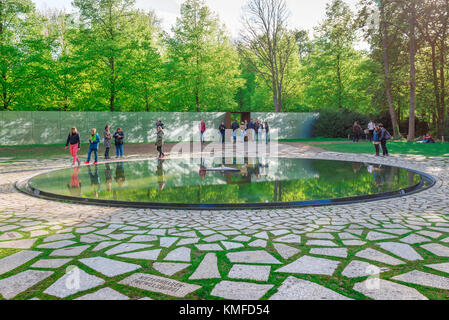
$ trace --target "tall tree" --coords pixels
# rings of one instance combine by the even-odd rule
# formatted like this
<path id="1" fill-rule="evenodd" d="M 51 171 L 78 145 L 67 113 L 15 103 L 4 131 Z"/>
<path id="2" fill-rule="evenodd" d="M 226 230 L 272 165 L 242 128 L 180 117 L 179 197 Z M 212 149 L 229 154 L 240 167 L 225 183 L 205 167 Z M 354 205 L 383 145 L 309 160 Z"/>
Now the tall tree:
<path id="1" fill-rule="evenodd" d="M 252 69 L 263 79 L 272 92 L 274 108 L 274 112 L 283 112 L 283 100 L 286 93 L 286 87 L 285 82 L 292 56 L 298 49 L 296 42 L 295 32 L 287 30 L 287 26 L 289 14 L 285 0 L 250 0 L 245 8 L 244 29 L 241 34 L 241 41 L 239 47 L 239 51 L 242 57 L 247 60 Z"/>
<path id="2" fill-rule="evenodd" d="M 239 77 L 240 73 L 238 57 L 235 50 L 232 46 L 225 30 L 220 24 L 218 19 L 205 4 L 203 0 L 186 0 L 181 7 L 181 17 L 177 19 L 176 25 L 173 29 L 173 36 L 168 38 L 168 57 L 167 74 L 169 78 L 171 93 L 170 102 L 175 109 L 186 111 L 220 111 L 229 110 L 236 105 L 234 98 L 238 88 L 243 82 Z"/>
<path id="3" fill-rule="evenodd" d="M 127 61 L 123 59 L 125 50 L 129 44 L 127 40 L 126 27 L 134 17 L 132 8 L 136 0 L 74 0 L 73 5 L 79 9 L 81 21 L 84 23 L 84 34 L 86 37 L 86 52 L 88 55 L 88 59 L 96 59 L 99 63 L 99 70 L 98 79 L 101 86 L 108 92 L 109 108 L 112 112 L 116 110 L 116 103 L 117 95 L 122 88 L 123 72 L 126 66 Z"/>

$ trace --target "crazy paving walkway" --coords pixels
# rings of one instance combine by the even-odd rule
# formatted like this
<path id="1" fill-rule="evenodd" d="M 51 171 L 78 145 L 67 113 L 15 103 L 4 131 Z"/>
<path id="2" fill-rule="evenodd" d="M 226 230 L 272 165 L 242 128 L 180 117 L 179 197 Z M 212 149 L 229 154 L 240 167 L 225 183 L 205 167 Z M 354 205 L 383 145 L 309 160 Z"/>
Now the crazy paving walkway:
<path id="1" fill-rule="evenodd" d="M 37 199 L 14 191 L 13 183 L 51 167 L 66 165 L 67 159 L 13 163 L 0 163 L 0 299 L 296 299 L 449 299 L 449 160 L 444 158 L 427 159 L 415 156 L 395 156 L 388 158 L 376 158 L 372 156 L 315 152 L 280 145 L 281 157 L 295 157 L 349 160 L 397 165 L 426 172 L 437 178 L 437 184 L 431 190 L 398 199 L 349 205 L 313 208 L 243 211 L 183 211 L 127 209 L 67 204 Z"/>

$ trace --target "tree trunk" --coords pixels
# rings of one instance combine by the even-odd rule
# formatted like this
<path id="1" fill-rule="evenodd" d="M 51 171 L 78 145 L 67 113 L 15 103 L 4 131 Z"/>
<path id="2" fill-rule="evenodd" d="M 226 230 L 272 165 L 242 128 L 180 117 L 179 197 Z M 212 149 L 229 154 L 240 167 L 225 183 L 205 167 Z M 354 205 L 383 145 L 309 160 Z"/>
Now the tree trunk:
<path id="1" fill-rule="evenodd" d="M 338 102 L 338 107 L 341 108 L 342 108 L 342 88 L 341 69 L 341 61 L 340 54 L 337 54 L 337 74 L 338 90 L 338 94 L 337 92 L 338 98 L 337 96 Z"/>
<path id="2" fill-rule="evenodd" d="M 381 26 L 382 30 L 381 33 L 383 33 L 382 39 L 383 53 L 383 58 L 385 81 L 385 88 L 389 111 L 393 129 L 393 133 L 394 137 L 400 137 L 400 129 L 393 104 L 391 90 L 391 78 L 390 74 L 389 53 L 389 46 L 388 42 L 389 40 L 387 27 L 385 19 L 384 6 L 382 2 L 381 11 L 381 20 L 382 18 Z"/>
<path id="3" fill-rule="evenodd" d="M 436 50 L 436 48 L 435 43 L 431 43 L 431 49 L 432 69 L 434 88 L 434 90 L 436 105 L 437 114 L 436 117 L 438 136 L 438 137 L 442 136 L 442 131 L 444 112 L 441 108 L 440 102 L 441 102 L 440 98 L 439 87 L 439 82 L 437 74 Z"/>
<path id="4" fill-rule="evenodd" d="M 443 121 L 444 121 L 446 105 L 445 104 L 446 89 L 445 86 L 445 69 L 444 71 L 445 64 L 446 44 L 445 42 L 446 40 L 445 34 L 442 38 L 440 48 L 440 84 L 441 88 L 440 101 L 440 106 L 443 113 Z"/>
<path id="5" fill-rule="evenodd" d="M 411 0 L 410 25 L 410 35 L 409 33 L 410 41 L 410 47 L 409 51 L 410 57 L 410 95 L 409 118 L 409 125 L 408 140 L 409 142 L 414 141 L 415 137 L 415 120 L 416 98 L 416 67 L 415 65 L 416 55 L 416 7 L 415 0 Z"/>

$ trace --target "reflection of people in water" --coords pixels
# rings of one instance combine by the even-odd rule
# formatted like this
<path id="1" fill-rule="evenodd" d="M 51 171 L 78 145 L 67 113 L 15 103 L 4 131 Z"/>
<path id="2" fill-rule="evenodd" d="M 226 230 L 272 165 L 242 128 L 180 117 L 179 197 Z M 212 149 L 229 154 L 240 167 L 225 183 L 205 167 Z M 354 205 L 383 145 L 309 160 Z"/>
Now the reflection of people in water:
<path id="1" fill-rule="evenodd" d="M 207 174 L 205 163 L 203 158 L 201 156 L 200 165 L 199 174 L 202 180 L 204 180 L 206 176 L 206 172 Z"/>
<path id="2" fill-rule="evenodd" d="M 163 168 L 163 166 L 164 160 L 158 160 L 157 168 L 156 172 L 158 181 L 159 189 L 160 190 L 162 191 L 165 187 L 166 182 L 165 179 L 165 172 Z"/>
<path id="3" fill-rule="evenodd" d="M 361 169 L 362 168 L 362 164 L 358 162 L 354 162 L 352 163 L 353 171 L 354 173 L 358 173 Z"/>
<path id="4" fill-rule="evenodd" d="M 115 180 L 118 185 L 119 188 L 121 188 L 124 184 L 126 180 L 125 176 L 124 163 L 122 162 L 118 162 L 117 164 L 116 162 Z M 118 200 L 117 188 L 113 192 L 113 198 L 114 200 Z"/>
<path id="5" fill-rule="evenodd" d="M 88 173 L 91 181 L 91 185 L 94 197 L 98 199 L 99 197 L 100 188 L 101 188 L 99 175 L 98 174 L 98 167 L 99 166 L 95 165 L 94 174 L 92 174 L 92 170 L 90 165 L 88 168 Z"/>
<path id="6" fill-rule="evenodd" d="M 75 167 L 74 166 L 73 171 L 71 178 L 71 182 L 66 184 L 69 190 L 71 196 L 77 197 L 81 197 L 81 184 L 80 180 L 78 176 L 80 168 L 79 167 Z"/>
<path id="7" fill-rule="evenodd" d="M 110 192 L 112 191 L 112 170 L 109 163 L 107 164 L 105 164 L 105 180 L 107 191 Z"/>

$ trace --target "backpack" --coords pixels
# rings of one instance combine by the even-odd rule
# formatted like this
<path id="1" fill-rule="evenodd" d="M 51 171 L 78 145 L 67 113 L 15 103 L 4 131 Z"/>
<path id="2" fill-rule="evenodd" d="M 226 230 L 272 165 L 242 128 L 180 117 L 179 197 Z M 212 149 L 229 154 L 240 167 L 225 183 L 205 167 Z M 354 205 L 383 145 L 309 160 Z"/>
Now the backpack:
<path id="1" fill-rule="evenodd" d="M 390 140 L 392 137 L 390 133 L 389 134 L 388 130 L 385 129 L 385 132 L 384 137 L 386 140 Z"/>

